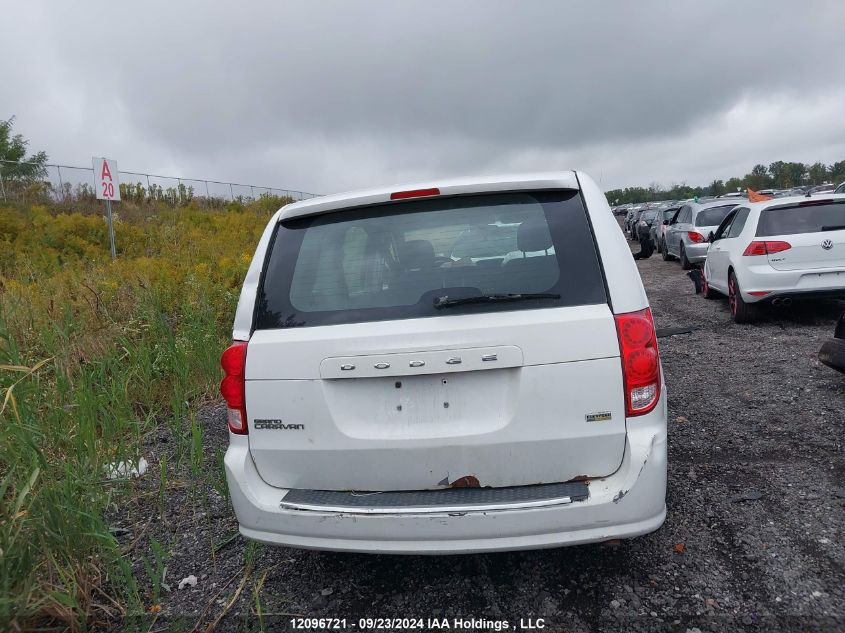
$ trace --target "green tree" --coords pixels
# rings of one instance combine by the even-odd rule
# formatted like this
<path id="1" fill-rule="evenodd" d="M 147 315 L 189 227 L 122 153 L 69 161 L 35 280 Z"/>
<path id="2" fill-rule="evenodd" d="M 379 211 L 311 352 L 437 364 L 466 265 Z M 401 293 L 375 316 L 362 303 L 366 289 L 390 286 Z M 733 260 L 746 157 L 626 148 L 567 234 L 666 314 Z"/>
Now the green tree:
<path id="1" fill-rule="evenodd" d="M 809 167 L 807 171 L 810 184 L 815 185 L 823 184 L 828 179 L 828 170 L 826 165 L 820 162 L 816 162 Z"/>
<path id="2" fill-rule="evenodd" d="M 0 173 L 4 179 L 13 180 L 32 180 L 43 178 L 47 175 L 46 163 L 48 159 L 47 154 L 42 151 L 26 156 L 28 142 L 21 134 L 13 134 L 14 115 L 7 120 L 0 122 Z"/>
<path id="3" fill-rule="evenodd" d="M 787 188 L 798 186 L 803 184 L 804 178 L 808 168 L 802 163 L 798 162 L 789 162 L 784 164 L 783 174 L 782 187 Z"/>
<path id="4" fill-rule="evenodd" d="M 784 175 L 784 169 L 785 165 L 784 161 L 777 161 L 770 164 L 768 170 L 772 186 L 781 188 L 784 187 L 783 183 Z"/>
<path id="5" fill-rule="evenodd" d="M 716 179 L 710 184 L 709 189 L 709 195 L 716 196 L 724 194 L 726 191 L 724 182 L 720 179 Z"/>
<path id="6" fill-rule="evenodd" d="M 766 189 L 771 187 L 771 180 L 769 174 L 765 165 L 761 164 L 757 164 L 752 169 L 750 173 L 746 175 L 745 180 L 747 186 L 754 190 Z"/>
<path id="7" fill-rule="evenodd" d="M 741 178 L 735 177 L 731 177 L 725 184 L 725 188 L 727 192 L 731 192 L 742 191 L 746 188 L 745 181 Z"/>
<path id="8" fill-rule="evenodd" d="M 845 160 L 831 164 L 828 169 L 828 172 L 832 181 L 838 183 L 845 181 Z"/>
<path id="9" fill-rule="evenodd" d="M 819 162 L 809 165 L 798 162 L 775 161 L 767 167 L 762 164 L 756 164 L 749 173 L 742 177 L 734 176 L 725 181 L 718 179 L 712 181 L 708 187 L 693 187 L 683 183 L 673 183 L 668 189 L 653 181 L 648 187 L 629 187 L 608 191 L 606 195 L 613 205 L 616 199 L 618 204 L 646 202 L 656 200 L 681 200 L 708 195 L 719 195 L 748 187 L 754 190 L 770 188 L 790 188 L 811 182 L 813 184 L 830 181 L 838 184 L 845 182 L 845 159 L 827 166 Z"/>

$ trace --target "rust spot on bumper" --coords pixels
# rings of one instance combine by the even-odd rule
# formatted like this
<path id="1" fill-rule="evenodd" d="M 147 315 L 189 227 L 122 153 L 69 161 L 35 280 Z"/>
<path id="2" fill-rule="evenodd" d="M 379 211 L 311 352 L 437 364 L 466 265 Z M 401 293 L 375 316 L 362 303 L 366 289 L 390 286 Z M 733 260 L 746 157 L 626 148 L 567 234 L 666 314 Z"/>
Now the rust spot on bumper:
<path id="1" fill-rule="evenodd" d="M 451 482 L 450 487 L 455 488 L 476 488 L 480 487 L 479 481 L 476 476 L 471 475 L 467 475 Z"/>

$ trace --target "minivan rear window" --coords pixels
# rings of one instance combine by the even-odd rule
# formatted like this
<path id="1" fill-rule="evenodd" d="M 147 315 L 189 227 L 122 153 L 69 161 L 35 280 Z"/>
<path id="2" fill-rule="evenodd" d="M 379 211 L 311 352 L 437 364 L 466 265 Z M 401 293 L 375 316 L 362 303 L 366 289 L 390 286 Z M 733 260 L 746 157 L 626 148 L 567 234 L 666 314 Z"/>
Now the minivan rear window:
<path id="1" fill-rule="evenodd" d="M 765 209 L 761 212 L 756 235 L 762 237 L 821 232 L 827 230 L 834 230 L 845 229 L 845 199 L 840 201 L 819 204 L 815 203 L 773 207 Z"/>
<path id="2" fill-rule="evenodd" d="M 604 279 L 587 215 L 578 191 L 507 193 L 435 198 L 350 209 L 283 221 L 276 227 L 259 289 L 255 317 L 255 329 L 298 327 L 472 313 L 607 303 Z M 442 307 L 443 299 L 527 293 L 541 293 L 555 296 L 518 301 L 454 303 L 447 310 Z"/>
<path id="3" fill-rule="evenodd" d="M 700 211 L 697 215 L 695 221 L 695 226 L 703 227 L 710 226 L 719 226 L 721 223 L 732 209 L 737 205 L 735 203 L 730 205 L 706 208 Z"/>

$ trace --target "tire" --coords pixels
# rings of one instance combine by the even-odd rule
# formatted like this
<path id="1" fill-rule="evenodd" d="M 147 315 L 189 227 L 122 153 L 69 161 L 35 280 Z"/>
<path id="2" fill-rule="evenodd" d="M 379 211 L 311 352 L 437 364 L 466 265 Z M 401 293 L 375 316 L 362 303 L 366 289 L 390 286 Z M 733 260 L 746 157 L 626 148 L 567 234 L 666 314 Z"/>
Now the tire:
<path id="1" fill-rule="evenodd" d="M 706 299 L 710 300 L 714 299 L 719 295 L 716 291 L 712 289 L 707 281 L 706 277 L 704 273 L 704 268 L 702 265 L 701 272 L 702 296 Z"/>
<path id="2" fill-rule="evenodd" d="M 685 249 L 683 243 L 681 243 L 680 248 L 680 260 L 681 266 L 683 270 L 691 270 L 693 266 L 686 256 Z"/>
<path id="3" fill-rule="evenodd" d="M 740 324 L 753 322 L 757 316 L 757 307 L 751 304 L 746 303 L 742 298 L 739 284 L 733 270 L 729 274 L 728 291 L 729 305 L 734 322 Z"/>
<path id="4" fill-rule="evenodd" d="M 837 338 L 833 338 L 828 340 L 823 344 L 818 356 L 820 361 L 827 366 L 840 372 L 845 373 L 845 340 Z"/>
<path id="5" fill-rule="evenodd" d="M 672 261 L 675 257 L 668 253 L 668 247 L 665 238 L 662 242 L 661 254 L 664 261 Z"/>

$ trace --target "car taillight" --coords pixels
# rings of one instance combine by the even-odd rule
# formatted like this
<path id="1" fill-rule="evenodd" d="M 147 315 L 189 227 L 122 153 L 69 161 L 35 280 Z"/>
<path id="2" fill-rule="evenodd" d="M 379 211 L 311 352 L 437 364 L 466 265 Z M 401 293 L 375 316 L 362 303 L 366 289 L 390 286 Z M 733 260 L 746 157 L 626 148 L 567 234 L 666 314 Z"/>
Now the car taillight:
<path id="1" fill-rule="evenodd" d="M 660 363 L 655 328 L 650 308 L 636 312 L 614 315 L 619 340 L 625 392 L 626 412 L 627 417 L 642 415 L 652 411 L 658 403 L 660 394 Z"/>
<path id="2" fill-rule="evenodd" d="M 703 243 L 707 240 L 704 236 L 697 232 L 689 231 L 688 236 L 691 242 L 696 243 Z"/>
<path id="3" fill-rule="evenodd" d="M 752 241 L 748 246 L 743 253 L 743 256 L 757 256 L 778 253 L 790 249 L 792 245 L 787 242 L 781 241 Z"/>
<path id="4" fill-rule="evenodd" d="M 245 367 L 247 348 L 247 341 L 236 341 L 222 353 L 220 362 L 225 374 L 220 386 L 220 392 L 227 404 L 227 420 L 230 431 L 235 434 L 248 434 L 245 406 Z"/>

